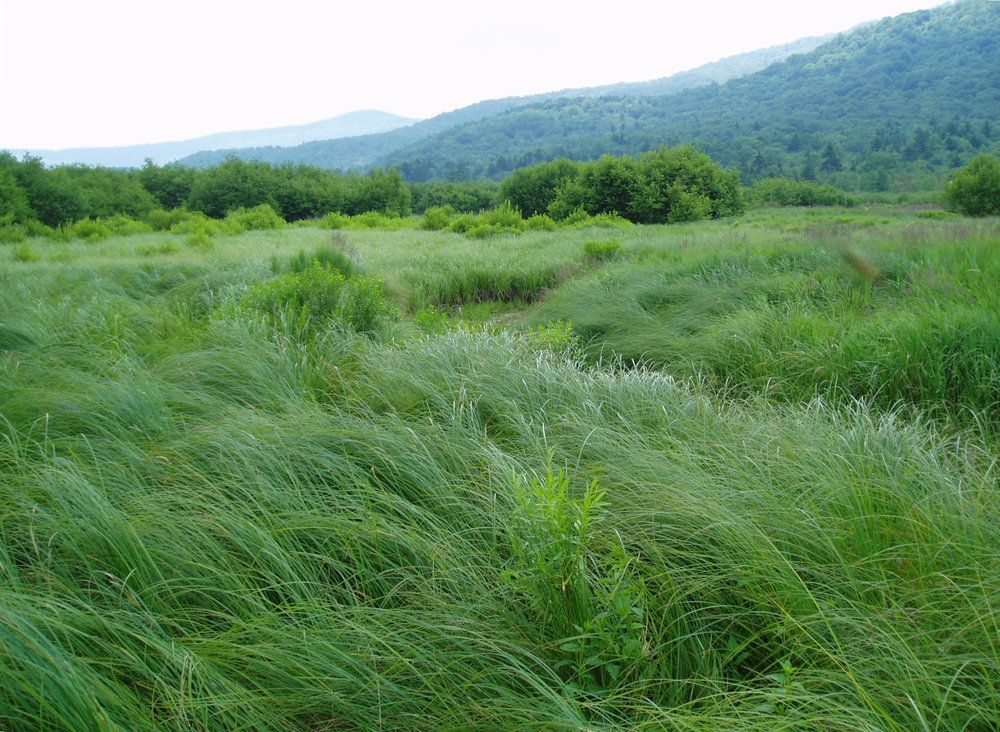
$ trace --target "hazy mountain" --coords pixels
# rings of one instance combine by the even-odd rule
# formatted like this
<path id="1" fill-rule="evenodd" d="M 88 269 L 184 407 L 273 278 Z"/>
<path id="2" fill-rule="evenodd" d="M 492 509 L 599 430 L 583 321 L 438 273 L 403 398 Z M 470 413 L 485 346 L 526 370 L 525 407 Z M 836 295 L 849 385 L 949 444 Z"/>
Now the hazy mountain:
<path id="1" fill-rule="evenodd" d="M 292 146 L 315 140 L 323 140 L 381 133 L 411 125 L 415 120 L 376 110 L 352 112 L 312 123 L 264 129 L 217 133 L 187 140 L 116 147 L 75 148 L 56 150 L 26 149 L 10 150 L 19 157 L 25 153 L 40 157 L 49 165 L 79 163 L 112 167 L 125 167 L 140 166 L 147 157 L 159 164 L 173 161 L 199 151 L 238 147 L 279 145 Z"/>
<path id="2" fill-rule="evenodd" d="M 285 162 L 307 163 L 332 169 L 364 169 L 397 151 L 442 132 L 514 109 L 546 100 L 564 97 L 594 97 L 611 95 L 634 96 L 665 95 L 708 84 L 717 83 L 755 72 L 792 55 L 812 50 L 833 36 L 803 38 L 791 43 L 733 56 L 670 76 L 650 81 L 570 89 L 535 95 L 483 101 L 389 132 L 344 139 L 315 141 L 292 147 L 263 146 L 239 149 L 208 149 L 183 159 L 183 163 L 201 167 L 216 164 L 230 156 L 276 163 Z"/>

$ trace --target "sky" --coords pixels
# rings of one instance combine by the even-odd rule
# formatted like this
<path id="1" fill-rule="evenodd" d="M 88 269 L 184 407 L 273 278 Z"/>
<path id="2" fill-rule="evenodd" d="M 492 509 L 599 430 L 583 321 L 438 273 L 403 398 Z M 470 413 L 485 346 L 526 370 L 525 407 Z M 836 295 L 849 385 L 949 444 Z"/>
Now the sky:
<path id="1" fill-rule="evenodd" d="M 816 3 L 799 0 L 759 0 L 755 2 L 590 0 L 509 0 L 494 2 L 423 0 L 419 2 L 263 0 L 0 0 L 0 148 L 55 148 L 133 144 L 183 139 L 218 132 L 306 123 L 361 109 L 378 109 L 422 119 L 484 99 L 662 77 L 724 57 L 806 37 L 845 30 L 863 22 L 940 4 L 940 0 L 842 0 Z"/>

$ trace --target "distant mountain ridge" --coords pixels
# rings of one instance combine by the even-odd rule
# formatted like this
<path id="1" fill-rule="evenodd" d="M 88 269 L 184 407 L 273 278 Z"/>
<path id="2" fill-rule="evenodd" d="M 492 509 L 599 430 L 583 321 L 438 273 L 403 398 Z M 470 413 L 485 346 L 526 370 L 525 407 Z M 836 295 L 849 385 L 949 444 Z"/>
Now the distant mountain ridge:
<path id="1" fill-rule="evenodd" d="M 434 135 L 508 111 L 547 100 L 566 97 L 634 96 L 669 95 L 691 88 L 717 83 L 758 71 L 791 55 L 810 51 L 834 36 L 828 35 L 804 38 L 792 42 L 729 57 L 666 77 L 649 81 L 567 89 L 540 94 L 483 101 L 418 122 L 410 126 L 384 133 L 346 139 L 314 141 L 291 147 L 265 146 L 237 149 L 204 150 L 184 158 L 180 163 L 201 167 L 217 164 L 230 156 L 273 163 L 306 163 L 332 169 L 361 170 L 375 165 L 382 159 Z"/>
<path id="2" fill-rule="evenodd" d="M 71 148 L 56 150 L 32 149 L 16 149 L 10 151 L 19 157 L 26 153 L 42 158 L 46 164 L 52 165 L 77 163 L 110 167 L 140 167 L 148 157 L 158 164 L 168 163 L 200 151 L 252 146 L 294 146 L 314 140 L 325 140 L 387 132 L 413 124 L 416 120 L 378 110 L 359 110 L 311 123 L 272 128 L 216 133 L 186 140 L 168 142 L 109 147 Z"/>

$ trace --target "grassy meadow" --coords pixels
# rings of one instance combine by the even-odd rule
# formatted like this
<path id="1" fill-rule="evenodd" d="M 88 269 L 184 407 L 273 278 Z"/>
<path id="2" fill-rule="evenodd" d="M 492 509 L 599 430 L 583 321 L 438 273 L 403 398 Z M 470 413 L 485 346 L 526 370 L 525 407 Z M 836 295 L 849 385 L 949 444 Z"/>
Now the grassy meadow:
<path id="1" fill-rule="evenodd" d="M 1000 728 L 1000 503 L 997 499 L 1000 434 L 1000 220 L 957 217 L 925 206 L 755 210 L 744 217 L 675 225 L 565 228 L 480 239 L 419 227 L 336 231 L 305 225 L 210 237 L 144 232 L 92 242 L 39 239 L 0 245 L 0 729 L 103 730 L 483 729 L 992 730 Z"/>

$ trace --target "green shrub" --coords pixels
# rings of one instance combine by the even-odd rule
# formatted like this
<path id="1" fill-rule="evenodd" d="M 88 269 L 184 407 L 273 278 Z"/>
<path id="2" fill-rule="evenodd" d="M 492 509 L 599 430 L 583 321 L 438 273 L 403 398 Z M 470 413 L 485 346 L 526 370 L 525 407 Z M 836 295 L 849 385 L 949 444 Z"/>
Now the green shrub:
<path id="1" fill-rule="evenodd" d="M 827 184 L 821 185 L 809 181 L 784 178 L 769 178 L 757 181 L 749 190 L 750 201 L 757 206 L 779 207 L 790 206 L 845 206 L 854 205 L 855 200 L 843 191 Z"/>
<path id="2" fill-rule="evenodd" d="M 172 210 L 158 209 L 151 210 L 147 215 L 145 219 L 154 231 L 169 231 L 175 226 L 190 220 L 195 215 L 183 208 L 170 209 Z"/>
<path id="3" fill-rule="evenodd" d="M 513 206 L 509 201 L 505 200 L 498 207 L 482 212 L 477 218 L 479 223 L 493 228 L 499 232 L 521 232 L 525 227 L 525 221 L 520 211 Z"/>
<path id="4" fill-rule="evenodd" d="M 351 217 L 352 228 L 380 230 L 389 230 L 402 228 L 401 224 L 405 226 L 405 220 L 399 217 L 386 214 L 380 211 L 367 211 Z"/>
<path id="5" fill-rule="evenodd" d="M 631 221 L 615 213 L 599 213 L 590 218 L 588 225 L 601 228 L 620 228 L 629 227 L 633 225 Z"/>
<path id="6" fill-rule="evenodd" d="M 178 218 L 169 228 L 169 232 L 175 234 L 203 234 L 206 236 L 213 236 L 222 233 L 222 227 L 219 221 L 210 218 L 204 214 L 199 212 L 188 212 L 186 216 Z"/>
<path id="7" fill-rule="evenodd" d="M 601 213 L 592 216 L 582 208 L 576 208 L 558 223 L 563 227 L 576 229 L 594 227 L 603 228 L 620 228 L 632 226 L 632 222 L 615 213 Z"/>
<path id="8" fill-rule="evenodd" d="M 101 220 L 112 236 L 125 236 L 140 233 L 148 233 L 154 230 L 147 222 L 133 218 L 130 216 L 119 214 Z"/>
<path id="9" fill-rule="evenodd" d="M 707 218 L 711 215 L 712 207 L 712 202 L 707 196 L 690 190 L 678 182 L 672 185 L 668 190 L 667 194 L 669 201 L 669 212 L 666 219 L 670 223 L 676 223 L 696 221 Z"/>
<path id="10" fill-rule="evenodd" d="M 381 281 L 371 276 L 362 275 L 349 278 L 343 293 L 340 305 L 339 317 L 349 327 L 358 333 L 371 334 L 378 332 L 394 317 L 396 309 L 388 299 L 384 285 Z"/>
<path id="11" fill-rule="evenodd" d="M 494 237 L 506 232 L 501 229 L 484 223 L 478 222 L 471 226 L 465 233 L 467 237 L 475 239 L 485 239 Z"/>
<path id="12" fill-rule="evenodd" d="M 476 225 L 477 221 L 476 217 L 468 214 L 463 214 L 454 219 L 449 226 L 449 231 L 456 233 L 465 233 Z"/>
<path id="13" fill-rule="evenodd" d="M 525 222 L 525 229 L 533 231 L 554 231 L 558 226 L 556 221 L 546 214 L 533 214 Z"/>
<path id="14" fill-rule="evenodd" d="M 455 209 L 449 205 L 430 208 L 424 213 L 424 217 L 420 228 L 427 230 L 443 230 L 448 228 L 455 213 Z"/>
<path id="15" fill-rule="evenodd" d="M 285 226 L 286 222 L 269 204 L 264 203 L 251 208 L 238 208 L 228 212 L 223 222 L 224 228 L 230 228 L 233 233 L 256 230 L 271 230 Z"/>
<path id="16" fill-rule="evenodd" d="M 571 323 L 567 320 L 561 319 L 538 324 L 527 332 L 528 340 L 532 347 L 541 350 L 549 350 L 561 353 L 573 353 L 579 348 L 579 338 L 574 334 Z"/>
<path id="17" fill-rule="evenodd" d="M 972 160 L 968 165 L 955 172 L 945 188 L 945 199 L 950 209 L 972 216 L 985 216 L 1000 215 L 1000 159 L 991 155 L 980 155 Z"/>
<path id="18" fill-rule="evenodd" d="M 347 228 L 351 222 L 351 217 L 338 212 L 330 212 L 323 217 L 319 222 L 319 227 L 336 230 Z"/>
<path id="19" fill-rule="evenodd" d="M 622 248 L 620 242 L 612 240 L 606 241 L 588 241 L 584 243 L 584 251 L 586 259 L 593 261 L 607 262 L 620 256 L 622 252 Z"/>
<path id="20" fill-rule="evenodd" d="M 185 241 L 186 246 L 203 251 L 211 250 L 214 246 L 213 241 L 208 233 L 203 230 L 199 230 L 188 235 Z"/>

